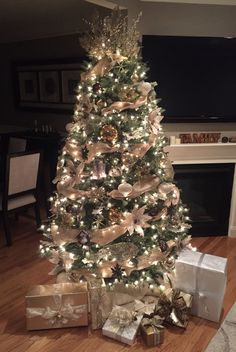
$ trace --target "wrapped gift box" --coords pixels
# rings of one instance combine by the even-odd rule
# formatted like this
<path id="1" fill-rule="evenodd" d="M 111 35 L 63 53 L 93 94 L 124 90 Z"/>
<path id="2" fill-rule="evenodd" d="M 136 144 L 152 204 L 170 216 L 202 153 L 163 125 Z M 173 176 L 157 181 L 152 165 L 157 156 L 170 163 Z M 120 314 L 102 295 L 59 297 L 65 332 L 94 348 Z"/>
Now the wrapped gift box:
<path id="1" fill-rule="evenodd" d="M 35 330 L 66 327 L 87 326 L 88 324 L 88 299 L 87 284 L 67 283 L 60 283 L 62 284 L 44 285 L 38 285 L 29 290 L 26 296 L 26 308 L 27 330 Z"/>
<path id="2" fill-rule="evenodd" d="M 122 316 L 123 315 L 124 309 L 124 308 L 118 306 L 114 306 L 112 311 L 109 317 L 103 327 L 102 330 L 103 335 L 107 336 L 114 339 L 127 344 L 131 346 L 134 342 L 140 325 L 142 319 L 142 315 L 139 315 L 133 320 L 124 326 L 123 324 L 118 322 L 113 319 L 114 315 L 114 313 L 120 310 Z M 129 311 L 125 309 L 127 313 Z"/>
<path id="3" fill-rule="evenodd" d="M 193 295 L 193 300 L 191 312 L 192 314 L 215 322 L 219 321 L 221 313 L 227 279 L 226 275 L 227 265 L 227 259 L 220 257 L 193 251 L 188 249 L 186 249 L 181 252 L 179 257 L 176 261 L 176 280 L 175 287 Z"/>
<path id="4" fill-rule="evenodd" d="M 164 332 L 165 328 L 161 325 L 163 321 L 159 316 L 155 317 L 155 316 L 151 318 L 144 318 L 141 322 L 141 334 L 144 340 L 146 345 L 150 347 L 158 345 L 164 342 Z"/>
<path id="5" fill-rule="evenodd" d="M 181 291 L 182 290 L 168 288 L 161 294 L 155 308 L 155 315 L 159 316 L 166 323 L 177 326 L 181 328 L 186 328 L 189 320 L 192 303 L 192 295 Z"/>
<path id="6" fill-rule="evenodd" d="M 93 330 L 102 328 L 104 324 L 112 310 L 115 305 L 119 305 L 119 306 L 128 304 L 135 301 L 134 295 L 133 297 L 130 292 L 126 291 L 122 292 L 122 290 L 118 289 L 116 286 L 111 289 L 105 285 L 104 281 L 98 280 L 93 280 L 88 283 L 89 291 L 89 299 L 91 322 L 91 326 Z"/>
<path id="7" fill-rule="evenodd" d="M 91 283 L 90 281 L 89 286 L 89 291 L 90 309 L 91 323 L 91 327 L 93 330 L 102 328 L 102 327 L 107 319 L 112 309 L 113 305 L 113 296 L 112 292 L 108 290 L 108 288 L 100 283 L 93 282 Z"/>

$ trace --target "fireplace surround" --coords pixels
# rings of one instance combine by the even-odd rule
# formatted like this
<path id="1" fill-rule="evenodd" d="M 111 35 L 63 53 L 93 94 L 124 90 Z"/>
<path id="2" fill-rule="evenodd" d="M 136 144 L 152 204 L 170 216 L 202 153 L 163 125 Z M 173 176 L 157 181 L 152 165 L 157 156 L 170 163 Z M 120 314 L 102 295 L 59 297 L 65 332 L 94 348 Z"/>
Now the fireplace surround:
<path id="1" fill-rule="evenodd" d="M 195 205 L 194 212 L 198 211 L 202 217 L 206 216 L 205 221 L 206 228 L 202 231 L 202 225 L 194 219 L 195 225 L 192 231 L 193 235 L 227 235 L 232 237 L 236 237 L 236 174 L 235 170 L 236 160 L 236 143 L 210 143 L 206 144 L 188 144 L 172 145 L 165 148 L 174 166 L 176 173 L 175 179 L 179 187 L 183 189 L 182 194 L 183 200 L 190 203 L 199 200 L 200 195 L 197 191 L 203 188 L 206 190 L 203 195 L 205 199 L 202 203 L 206 205 L 206 199 L 210 197 L 209 193 L 215 189 L 215 194 L 211 195 L 213 204 L 210 208 L 211 211 L 213 207 L 213 216 L 204 212 L 200 204 Z M 205 174 L 205 183 L 203 176 L 201 183 L 196 191 L 190 178 L 195 173 L 195 183 L 198 175 Z M 211 217 L 218 221 L 218 227 L 215 222 L 214 227 Z M 223 224 L 222 218 L 223 214 L 226 223 Z M 196 194 L 191 195 L 192 189 Z M 218 185 L 215 184 L 218 178 Z M 192 204 L 188 204 L 190 208 Z"/>
<path id="2" fill-rule="evenodd" d="M 192 228 L 189 233 L 193 236 L 224 236 L 228 234 L 228 221 L 230 213 L 230 209 L 234 171 L 234 165 L 229 163 L 230 164 L 206 164 L 176 165 L 174 166 L 175 174 L 175 181 L 181 192 L 182 201 L 189 207 L 189 216 L 192 222 Z"/>

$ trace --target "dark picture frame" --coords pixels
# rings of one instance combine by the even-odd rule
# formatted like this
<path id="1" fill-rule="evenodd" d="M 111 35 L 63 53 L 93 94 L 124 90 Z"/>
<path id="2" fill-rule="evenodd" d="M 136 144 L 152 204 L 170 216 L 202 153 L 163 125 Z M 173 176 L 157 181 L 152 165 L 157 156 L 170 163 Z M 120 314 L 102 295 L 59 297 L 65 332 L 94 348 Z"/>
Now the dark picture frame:
<path id="1" fill-rule="evenodd" d="M 81 66 L 86 58 L 81 56 L 80 58 L 68 59 L 59 59 L 43 61 L 13 63 L 13 75 L 14 95 L 16 108 L 22 110 L 34 111 L 57 112 L 62 113 L 69 112 L 73 112 L 75 102 L 77 93 L 75 92 L 80 81 Z"/>
<path id="2" fill-rule="evenodd" d="M 37 73 L 35 72 L 30 72 L 24 71 L 18 73 L 19 91 L 21 101 L 29 102 L 33 102 L 38 101 L 38 90 L 37 77 Z"/>
<path id="3" fill-rule="evenodd" d="M 38 72 L 39 80 L 40 101 L 46 103 L 59 103 L 60 101 L 60 92 L 59 79 L 59 75 L 58 71 L 42 71 Z"/>
<path id="4" fill-rule="evenodd" d="M 79 70 L 66 70 L 68 71 L 63 71 L 61 72 L 62 84 L 62 101 L 65 103 L 75 103 L 77 91 L 76 90 L 80 81 L 80 77 L 81 71 Z"/>

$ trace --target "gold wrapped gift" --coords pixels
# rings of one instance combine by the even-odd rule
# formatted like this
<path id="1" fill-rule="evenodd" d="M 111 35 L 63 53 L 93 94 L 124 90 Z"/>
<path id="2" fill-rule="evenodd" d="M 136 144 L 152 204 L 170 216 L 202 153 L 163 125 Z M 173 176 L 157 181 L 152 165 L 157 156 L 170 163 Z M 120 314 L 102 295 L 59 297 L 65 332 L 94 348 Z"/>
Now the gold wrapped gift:
<path id="1" fill-rule="evenodd" d="M 29 290 L 26 296 L 26 308 L 27 330 L 33 330 L 48 329 L 68 327 L 84 326 L 88 326 L 88 302 L 87 283 L 59 283 L 61 284 L 43 285 L 38 285 Z"/>
<path id="2" fill-rule="evenodd" d="M 160 344 L 163 343 L 164 339 L 164 332 L 165 328 L 161 325 L 163 321 L 159 316 L 154 316 L 152 317 L 144 317 L 142 321 L 141 322 L 141 334 L 147 346 L 152 347 L 150 346 L 155 346 Z"/>
<path id="3" fill-rule="evenodd" d="M 192 302 L 192 295 L 183 292 L 179 290 L 170 288 L 163 293 L 161 295 L 156 306 L 155 310 L 155 314 L 159 315 L 166 322 L 179 327 L 186 328 L 189 319 Z"/>

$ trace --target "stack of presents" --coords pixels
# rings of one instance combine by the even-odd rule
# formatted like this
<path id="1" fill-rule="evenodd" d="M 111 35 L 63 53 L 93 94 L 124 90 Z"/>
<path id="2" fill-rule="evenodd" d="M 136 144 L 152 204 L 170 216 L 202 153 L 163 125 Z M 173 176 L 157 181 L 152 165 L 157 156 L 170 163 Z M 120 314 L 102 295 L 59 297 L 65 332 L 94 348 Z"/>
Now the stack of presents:
<path id="1" fill-rule="evenodd" d="M 26 296 L 26 308 L 27 330 L 34 330 L 69 327 L 89 326 L 93 329 L 101 329 L 104 335 L 129 345 L 133 344 L 138 333 L 140 333 L 147 346 L 154 346 L 163 343 L 165 330 L 168 326 L 173 325 L 183 329 L 187 326 L 190 314 L 216 322 L 220 319 L 226 284 L 227 259 L 190 250 L 185 248 L 176 261 L 176 269 L 173 287 L 160 288 L 151 290 L 148 286 L 143 285 L 139 287 L 129 286 L 118 283 L 112 287 L 108 287 L 100 280 L 85 282 L 73 282 L 65 275 L 58 278 L 59 283 L 48 285 L 41 285 L 33 287 Z"/>

